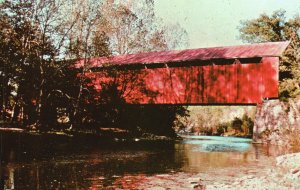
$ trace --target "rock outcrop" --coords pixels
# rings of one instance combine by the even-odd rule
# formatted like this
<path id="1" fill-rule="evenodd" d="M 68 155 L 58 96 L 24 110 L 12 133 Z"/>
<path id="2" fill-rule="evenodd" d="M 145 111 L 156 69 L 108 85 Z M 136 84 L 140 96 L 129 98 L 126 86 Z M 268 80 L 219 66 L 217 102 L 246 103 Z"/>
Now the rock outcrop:
<path id="1" fill-rule="evenodd" d="M 284 102 L 277 100 L 268 100 L 257 106 L 257 110 L 255 119 L 254 130 L 253 138 L 254 142 L 263 143 L 268 143 L 280 145 L 286 145 L 296 140 L 300 133 L 300 100 L 294 100 L 290 99 L 288 102 Z M 300 143 L 300 139 L 298 137 L 299 141 Z"/>

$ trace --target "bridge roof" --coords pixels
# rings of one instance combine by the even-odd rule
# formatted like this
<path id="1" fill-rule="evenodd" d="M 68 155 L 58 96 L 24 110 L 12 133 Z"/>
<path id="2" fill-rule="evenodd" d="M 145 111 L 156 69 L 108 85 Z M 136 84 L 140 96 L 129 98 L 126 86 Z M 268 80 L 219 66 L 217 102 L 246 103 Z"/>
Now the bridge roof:
<path id="1" fill-rule="evenodd" d="M 169 51 L 153 52 L 133 54 L 121 55 L 115 56 L 94 58 L 90 59 L 90 66 L 95 67 L 101 67 L 108 64 L 115 65 L 132 65 L 164 63 L 179 62 L 185 62 L 201 60 L 226 59 L 246 58 L 263 57 L 277 57 L 281 56 L 283 52 L 289 44 L 289 41 L 285 41 L 281 42 L 272 42 L 252 44 L 248 45 L 230 46 L 223 47 L 201 48 L 195 49 L 177 50 Z M 75 67 L 79 67 L 83 66 L 84 60 L 82 59 L 77 62 Z"/>

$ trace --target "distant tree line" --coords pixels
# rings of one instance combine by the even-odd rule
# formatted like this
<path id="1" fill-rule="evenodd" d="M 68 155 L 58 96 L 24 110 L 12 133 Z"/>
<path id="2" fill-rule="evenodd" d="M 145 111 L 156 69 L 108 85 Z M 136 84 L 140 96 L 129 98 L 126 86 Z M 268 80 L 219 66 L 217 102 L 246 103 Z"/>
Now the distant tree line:
<path id="1" fill-rule="evenodd" d="M 176 132 L 183 134 L 194 134 L 224 136 L 236 136 L 251 137 L 253 133 L 254 122 L 253 119 L 255 116 L 255 106 L 205 106 L 199 107 L 193 106 L 189 108 L 189 117 L 180 117 L 178 122 L 176 126 Z"/>
<path id="2" fill-rule="evenodd" d="M 129 130 L 137 132 L 141 131 L 156 132 L 160 134 L 173 133 L 172 126 L 177 114 L 186 114 L 185 108 L 181 106 L 126 106 L 124 100 L 113 84 L 107 87 L 105 92 L 100 94 L 91 86 L 87 85 L 90 81 L 84 74 L 90 72 L 89 62 L 90 58 L 94 57 L 151 51 L 167 50 L 186 46 L 187 40 L 187 33 L 178 25 L 166 26 L 155 16 L 153 0 L 133 1 L 124 2 L 109 0 L 100 1 L 95 0 L 6 0 L 0 3 L 0 41 L 1 113 L 1 122 L 8 126 L 29 127 L 44 130 L 60 127 L 73 129 L 80 126 L 87 127 L 103 126 L 116 127 L 124 127 Z M 79 59 L 83 59 L 84 63 L 82 69 L 76 69 L 71 66 Z"/>

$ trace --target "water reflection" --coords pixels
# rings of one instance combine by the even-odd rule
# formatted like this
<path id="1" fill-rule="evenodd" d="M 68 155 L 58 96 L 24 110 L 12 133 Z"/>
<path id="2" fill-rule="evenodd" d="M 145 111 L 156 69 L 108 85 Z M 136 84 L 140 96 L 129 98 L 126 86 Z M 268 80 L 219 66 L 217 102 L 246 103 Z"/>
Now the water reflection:
<path id="1" fill-rule="evenodd" d="M 251 143 L 250 139 L 237 138 L 229 137 L 219 137 L 211 136 L 213 137 L 205 136 L 188 136 L 190 137 L 185 137 L 185 139 L 182 144 L 189 144 L 198 145 L 198 146 L 193 148 L 193 151 L 208 152 L 226 152 L 237 151 L 242 152 L 247 151 L 250 147 Z"/>
<path id="2" fill-rule="evenodd" d="M 5 190 L 12 189 L 12 190 L 15 189 L 14 184 L 14 169 L 11 167 L 2 167 L 1 174 L 1 188 L 2 186 Z"/>
<path id="3" fill-rule="evenodd" d="M 107 142 L 95 137 L 81 137 L 75 138 L 51 136 L 44 135 L 38 136 L 32 136 L 21 134 L 10 134 L 4 134 L 2 142 L 3 150 L 3 154 L 1 157 L 1 175 L 5 183 L 7 189 L 93 189 L 113 189 L 117 188 L 130 189 L 136 187 L 138 183 L 143 183 L 147 176 L 151 175 L 181 172 L 191 173 L 198 172 L 205 172 L 209 174 L 220 169 L 229 168 L 238 168 L 242 167 L 254 169 L 268 164 L 273 157 L 289 151 L 285 149 L 281 150 L 276 147 L 256 145 L 252 145 L 250 140 L 237 138 L 213 137 L 191 137 L 179 142 Z"/>

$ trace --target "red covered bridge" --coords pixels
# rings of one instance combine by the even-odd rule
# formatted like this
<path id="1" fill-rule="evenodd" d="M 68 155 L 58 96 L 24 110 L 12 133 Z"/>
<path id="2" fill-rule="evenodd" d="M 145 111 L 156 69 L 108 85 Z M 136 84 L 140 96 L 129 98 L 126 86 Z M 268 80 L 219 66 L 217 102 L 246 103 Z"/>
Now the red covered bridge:
<path id="1" fill-rule="evenodd" d="M 75 64 L 79 67 L 88 65 L 91 71 L 84 75 L 92 79 L 92 84 L 99 92 L 105 89 L 110 85 L 114 85 L 119 92 L 121 97 L 129 104 L 256 104 L 261 102 L 266 98 L 278 98 L 279 58 L 290 42 L 270 42 L 248 45 L 210 48 L 191 49 L 176 51 L 170 51 L 143 53 L 108 57 L 93 58 L 88 60 L 81 60 Z"/>

